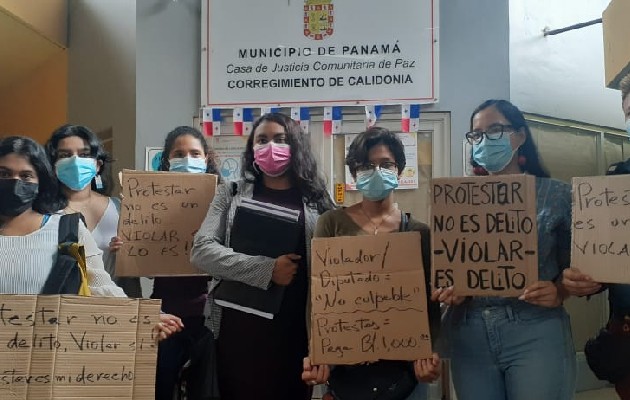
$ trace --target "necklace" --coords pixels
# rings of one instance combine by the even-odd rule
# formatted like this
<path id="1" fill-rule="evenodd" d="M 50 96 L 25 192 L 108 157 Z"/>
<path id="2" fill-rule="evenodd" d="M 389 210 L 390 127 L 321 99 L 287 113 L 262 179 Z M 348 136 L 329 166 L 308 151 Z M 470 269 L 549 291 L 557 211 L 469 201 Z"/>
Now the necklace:
<path id="1" fill-rule="evenodd" d="M 89 207 L 91 203 L 92 197 L 90 196 L 87 201 L 86 201 L 84 206 L 77 208 L 75 208 L 70 205 L 70 201 L 68 201 L 68 203 L 66 207 L 67 209 L 72 211 L 75 213 L 79 213 L 83 214 L 84 211 Z"/>
<path id="2" fill-rule="evenodd" d="M 396 207 L 392 207 L 392 209 L 385 216 L 381 218 L 380 222 L 377 224 L 374 223 L 372 219 L 367 213 L 361 205 L 360 209 L 363 214 L 374 228 L 374 235 L 378 235 L 378 230 L 384 221 L 386 221 L 392 214 L 397 209 Z"/>

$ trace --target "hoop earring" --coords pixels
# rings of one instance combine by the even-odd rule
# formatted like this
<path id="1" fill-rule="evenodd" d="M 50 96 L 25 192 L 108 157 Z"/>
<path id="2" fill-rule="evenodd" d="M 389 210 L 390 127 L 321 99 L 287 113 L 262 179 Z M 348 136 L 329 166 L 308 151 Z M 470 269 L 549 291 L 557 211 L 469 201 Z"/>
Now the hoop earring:
<path id="1" fill-rule="evenodd" d="M 253 161 L 252 164 L 252 166 L 256 174 L 259 175 L 261 174 L 261 172 L 258 167 L 255 161 Z"/>

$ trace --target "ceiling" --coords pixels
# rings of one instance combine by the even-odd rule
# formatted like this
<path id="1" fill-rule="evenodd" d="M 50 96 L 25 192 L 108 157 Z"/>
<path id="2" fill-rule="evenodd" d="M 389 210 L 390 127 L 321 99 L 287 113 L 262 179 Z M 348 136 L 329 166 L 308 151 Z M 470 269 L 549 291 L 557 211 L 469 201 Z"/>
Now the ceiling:
<path id="1" fill-rule="evenodd" d="M 34 30 L 28 25 L 14 16 L 2 7 L 0 9 L 0 90 L 27 76 L 43 64 L 52 56 L 63 51 L 65 49 Z"/>

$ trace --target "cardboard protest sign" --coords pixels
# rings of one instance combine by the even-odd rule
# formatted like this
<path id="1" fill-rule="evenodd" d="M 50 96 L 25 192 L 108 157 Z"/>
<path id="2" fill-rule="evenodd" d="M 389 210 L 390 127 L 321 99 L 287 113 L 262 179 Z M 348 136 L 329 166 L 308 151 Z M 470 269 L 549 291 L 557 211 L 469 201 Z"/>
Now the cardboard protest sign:
<path id="1" fill-rule="evenodd" d="M 538 250 L 536 208 L 535 177 L 526 175 L 508 175 L 504 176 L 449 178 L 432 179 L 432 284 L 433 288 L 453 286 L 456 295 L 502 296 L 509 297 L 521 295 L 525 287 L 538 280 Z"/>
<path id="2" fill-rule="evenodd" d="M 588 274 L 597 282 L 618 283 L 630 283 L 630 176 L 626 175 L 615 176 L 585 177 L 573 178 L 573 203 L 571 264 L 582 272 Z"/>
<path id="3" fill-rule="evenodd" d="M 312 240 L 311 287 L 312 310 L 311 321 L 310 356 L 314 364 L 353 364 L 381 359 L 400 360 L 413 360 L 430 357 L 431 347 L 425 284 L 421 252 L 421 240 L 419 232 L 407 232 L 382 235 L 326 238 L 316 238 Z"/>
<path id="4" fill-rule="evenodd" d="M 205 217 L 216 190 L 217 179 L 216 175 L 206 174 L 158 172 L 148 172 L 124 170 L 122 176 L 122 199 L 118 228 L 118 236 L 125 242 L 117 254 L 116 273 L 120 276 L 153 276 L 202 275 L 203 273 L 189 263 L 189 259 L 193 238 Z"/>
<path id="5" fill-rule="evenodd" d="M 159 320 L 161 302 L 157 300 L 118 298 L 64 296 L 0 295 L 0 399 L 18 400 L 107 399 L 154 400 L 155 368 L 157 353 L 153 328 Z"/>

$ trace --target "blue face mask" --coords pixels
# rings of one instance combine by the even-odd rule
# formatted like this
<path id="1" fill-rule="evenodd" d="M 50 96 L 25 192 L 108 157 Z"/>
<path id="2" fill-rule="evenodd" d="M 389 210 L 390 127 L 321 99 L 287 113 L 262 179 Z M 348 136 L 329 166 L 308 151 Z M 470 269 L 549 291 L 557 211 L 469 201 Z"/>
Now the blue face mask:
<path id="1" fill-rule="evenodd" d="M 356 178 L 356 187 L 367 200 L 378 201 L 385 199 L 394 189 L 398 187 L 398 178 L 395 171 L 384 169 L 385 170 L 379 169 L 358 172 Z"/>
<path id="2" fill-rule="evenodd" d="M 82 190 L 88 186 L 97 173 L 96 168 L 96 160 L 93 158 L 88 158 L 73 156 L 74 157 L 59 159 L 56 163 L 56 173 L 59 180 L 67 187 L 74 191 L 78 191 Z"/>
<path id="3" fill-rule="evenodd" d="M 472 154 L 473 160 L 489 172 L 497 173 L 503 170 L 509 164 L 513 157 L 514 151 L 512 148 L 509 135 L 502 135 L 504 136 L 496 140 L 489 140 L 485 137 L 480 144 L 474 144 Z"/>
<path id="4" fill-rule="evenodd" d="M 173 158 L 169 160 L 169 171 L 174 172 L 202 173 L 205 173 L 207 169 L 206 160 L 205 158 L 200 158 L 186 157 L 184 158 Z"/>
<path id="5" fill-rule="evenodd" d="M 630 118 L 629 118 L 625 121 L 626 123 L 626 131 L 629 137 L 630 137 Z"/>

